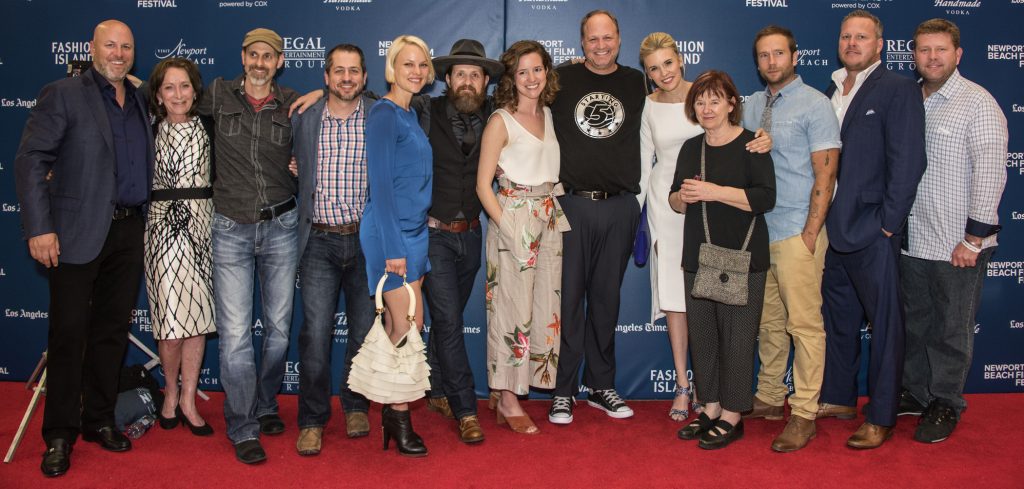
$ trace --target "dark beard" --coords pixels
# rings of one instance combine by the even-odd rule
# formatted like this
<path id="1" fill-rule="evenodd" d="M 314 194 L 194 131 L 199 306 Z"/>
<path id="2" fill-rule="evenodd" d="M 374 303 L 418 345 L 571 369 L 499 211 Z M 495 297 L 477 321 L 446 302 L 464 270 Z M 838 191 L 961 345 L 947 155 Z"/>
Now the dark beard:
<path id="1" fill-rule="evenodd" d="M 354 100 L 360 96 L 362 92 L 356 92 L 351 96 L 346 98 L 341 91 L 337 89 L 333 86 L 329 86 L 328 88 L 331 94 L 341 100 L 346 102 Z"/>
<path id="2" fill-rule="evenodd" d="M 448 94 L 451 99 L 453 105 L 459 113 L 470 114 L 477 112 L 481 107 L 486 99 L 486 95 L 469 89 L 465 90 L 458 90 Z"/>

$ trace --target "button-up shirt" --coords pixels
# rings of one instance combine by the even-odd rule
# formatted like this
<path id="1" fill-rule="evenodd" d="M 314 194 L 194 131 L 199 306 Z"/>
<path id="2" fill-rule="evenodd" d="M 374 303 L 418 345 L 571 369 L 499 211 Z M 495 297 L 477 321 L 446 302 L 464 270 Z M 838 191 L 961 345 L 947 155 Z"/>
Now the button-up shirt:
<path id="1" fill-rule="evenodd" d="M 357 108 L 349 117 L 344 119 L 333 116 L 325 103 L 321 124 L 317 165 L 317 182 L 313 214 L 314 222 L 332 225 L 348 224 L 359 221 L 365 206 L 367 191 L 366 154 L 364 136 L 365 122 L 365 113 L 362 99 L 359 99 Z"/>
<path id="2" fill-rule="evenodd" d="M 834 112 L 841 126 L 847 109 L 866 79 L 882 62 L 879 60 L 857 74 L 852 88 L 848 94 L 843 95 L 844 88 L 844 81 L 848 76 L 848 72 L 845 67 L 837 70 L 832 73 L 831 78 L 837 88 L 831 97 L 831 101 Z"/>
<path id="3" fill-rule="evenodd" d="M 148 128 L 148 122 L 145 115 L 139 109 L 136 97 L 140 96 L 133 84 L 125 82 L 125 94 L 123 107 L 117 103 L 115 86 L 94 69 L 89 70 L 97 84 L 102 95 L 103 103 L 110 126 L 114 146 L 115 160 L 115 175 L 117 190 L 116 205 L 124 207 L 132 207 L 145 203 L 148 198 L 148 150 L 147 139 L 152 137 Z"/>
<path id="4" fill-rule="evenodd" d="M 997 242 L 995 233 L 999 230 L 997 211 L 1007 177 L 1005 164 L 1008 138 L 1007 121 L 996 101 L 984 88 L 962 77 L 957 69 L 940 89 L 925 99 L 927 168 L 919 184 L 915 201 L 908 219 L 908 255 L 928 260 L 949 261 L 956 245 L 968 234 L 984 237 L 983 248 L 995 246 Z"/>
<path id="5" fill-rule="evenodd" d="M 775 166 L 776 188 L 776 205 L 765 216 L 771 243 L 800 234 L 806 222 L 814 180 L 811 153 L 840 147 L 840 128 L 829 101 L 821 92 L 803 83 L 799 75 L 780 90 L 773 105 L 770 133 L 774 142 L 771 154 Z M 743 108 L 743 126 L 754 132 L 758 127 L 767 102 L 768 88 L 751 95 Z"/>

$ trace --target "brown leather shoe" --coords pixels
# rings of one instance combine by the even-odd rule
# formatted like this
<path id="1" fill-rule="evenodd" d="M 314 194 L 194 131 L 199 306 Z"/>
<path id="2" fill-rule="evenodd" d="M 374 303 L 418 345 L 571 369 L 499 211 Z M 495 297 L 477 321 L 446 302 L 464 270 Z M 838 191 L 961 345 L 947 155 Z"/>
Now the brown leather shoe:
<path id="1" fill-rule="evenodd" d="M 429 398 L 427 402 L 427 406 L 429 410 L 436 412 L 449 419 L 454 419 L 454 416 L 448 401 L 444 396 L 439 398 Z"/>
<path id="2" fill-rule="evenodd" d="M 469 444 L 475 444 L 483 441 L 485 437 L 478 418 L 476 415 L 468 415 L 459 419 L 459 435 L 462 442 Z"/>
<path id="3" fill-rule="evenodd" d="M 870 449 L 880 447 L 892 434 L 892 427 L 887 427 L 873 424 L 869 422 L 864 422 L 858 429 L 847 441 L 847 445 L 852 448 L 859 449 Z"/>
<path id="4" fill-rule="evenodd" d="M 753 396 L 753 409 L 743 414 L 743 419 L 758 418 L 763 418 L 767 420 L 782 420 L 784 413 L 784 406 L 775 406 L 768 404 L 761 400 L 757 396 Z"/>
<path id="5" fill-rule="evenodd" d="M 310 427 L 301 429 L 296 444 L 298 454 L 302 456 L 311 456 L 318 455 L 321 450 L 323 427 Z"/>
<path id="6" fill-rule="evenodd" d="M 844 420 L 854 419 L 857 415 L 857 411 L 855 406 L 846 406 L 834 404 L 820 403 L 816 416 L 817 420 L 826 417 L 835 417 Z"/>
<path id="7" fill-rule="evenodd" d="M 774 439 L 771 446 L 772 450 L 779 452 L 786 453 L 798 450 L 806 446 L 808 442 L 816 436 L 816 428 L 815 421 L 800 417 L 801 416 L 791 415 L 785 428 L 781 434 Z"/>
<path id="8" fill-rule="evenodd" d="M 346 433 L 348 438 L 355 438 L 367 436 L 370 429 L 367 414 L 362 412 L 345 413 L 346 425 Z"/>

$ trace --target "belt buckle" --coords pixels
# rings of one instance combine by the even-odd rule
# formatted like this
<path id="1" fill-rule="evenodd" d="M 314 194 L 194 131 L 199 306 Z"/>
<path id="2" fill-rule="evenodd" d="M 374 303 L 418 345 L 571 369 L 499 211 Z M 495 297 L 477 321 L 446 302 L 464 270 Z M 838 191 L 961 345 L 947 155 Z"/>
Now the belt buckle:
<path id="1" fill-rule="evenodd" d="M 465 219 L 457 219 L 450 222 L 447 226 L 450 232 L 457 233 L 461 233 L 467 231 L 469 228 L 469 221 Z"/>

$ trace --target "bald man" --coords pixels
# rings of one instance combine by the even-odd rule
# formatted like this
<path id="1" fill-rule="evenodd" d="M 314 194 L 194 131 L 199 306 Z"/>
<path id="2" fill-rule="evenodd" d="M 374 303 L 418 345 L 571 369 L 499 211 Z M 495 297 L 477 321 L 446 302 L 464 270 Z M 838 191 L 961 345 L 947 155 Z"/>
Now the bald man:
<path id="1" fill-rule="evenodd" d="M 54 478 L 69 470 L 71 449 L 80 432 L 84 441 L 94 442 L 110 452 L 129 451 L 132 443 L 114 427 L 114 410 L 120 369 L 126 347 L 132 307 L 138 295 L 143 265 L 144 207 L 148 199 L 154 158 L 152 133 L 147 120 L 147 106 L 143 93 L 124 81 L 134 62 L 134 37 L 129 27 L 118 20 L 105 20 L 95 28 L 91 51 L 94 66 L 78 77 L 59 80 L 45 86 L 28 118 L 15 160 L 16 185 L 24 233 L 31 256 L 45 268 L 50 288 L 47 395 L 42 430 L 47 447 L 41 466 L 43 474 Z"/>

